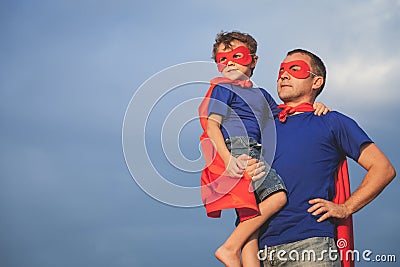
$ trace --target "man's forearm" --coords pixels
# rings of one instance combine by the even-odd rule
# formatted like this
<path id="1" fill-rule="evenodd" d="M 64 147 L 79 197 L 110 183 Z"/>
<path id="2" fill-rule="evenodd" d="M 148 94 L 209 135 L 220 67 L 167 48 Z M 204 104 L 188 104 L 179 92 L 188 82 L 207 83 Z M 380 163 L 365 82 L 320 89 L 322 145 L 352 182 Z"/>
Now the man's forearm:
<path id="1" fill-rule="evenodd" d="M 344 204 L 349 213 L 348 215 L 355 213 L 366 205 L 378 196 L 388 184 L 392 181 L 396 174 L 394 169 L 391 163 L 375 144 L 369 144 L 363 148 L 358 163 L 368 171 L 361 184 Z"/>
<path id="2" fill-rule="evenodd" d="M 395 176 L 395 171 L 392 165 L 386 157 L 375 144 L 371 143 L 362 147 L 361 154 L 359 158 L 358 163 L 368 171 L 361 184 L 357 189 L 344 204 L 336 204 L 331 201 L 319 198 L 311 199 L 308 203 L 312 205 L 307 211 L 315 216 L 322 214 L 317 220 L 319 223 L 331 217 L 343 219 L 358 211 L 378 196 L 382 191 L 392 180 Z"/>

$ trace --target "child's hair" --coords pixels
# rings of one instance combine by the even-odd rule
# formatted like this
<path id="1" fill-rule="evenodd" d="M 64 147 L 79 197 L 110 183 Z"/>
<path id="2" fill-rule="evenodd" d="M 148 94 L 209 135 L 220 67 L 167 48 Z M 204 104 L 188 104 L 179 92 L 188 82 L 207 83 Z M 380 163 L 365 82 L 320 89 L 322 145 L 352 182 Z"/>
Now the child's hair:
<path id="1" fill-rule="evenodd" d="M 216 55 L 218 47 L 220 44 L 224 44 L 226 49 L 231 47 L 231 42 L 235 40 L 237 40 L 243 42 L 250 51 L 251 55 L 255 55 L 257 50 L 257 43 L 255 39 L 250 35 L 246 33 L 242 33 L 238 31 L 226 32 L 221 31 L 219 34 L 217 34 L 213 48 L 212 58 L 215 60 Z"/>
<path id="2" fill-rule="evenodd" d="M 220 44 L 224 44 L 225 48 L 231 48 L 231 42 L 235 40 L 240 41 L 245 44 L 248 49 L 249 49 L 251 54 L 253 57 L 256 55 L 257 47 L 257 43 L 256 41 L 251 35 L 237 31 L 227 32 L 221 31 L 216 37 L 215 42 L 213 46 L 212 58 L 216 61 L 216 55 L 218 48 Z M 254 67 L 251 71 L 251 74 L 253 74 Z"/>

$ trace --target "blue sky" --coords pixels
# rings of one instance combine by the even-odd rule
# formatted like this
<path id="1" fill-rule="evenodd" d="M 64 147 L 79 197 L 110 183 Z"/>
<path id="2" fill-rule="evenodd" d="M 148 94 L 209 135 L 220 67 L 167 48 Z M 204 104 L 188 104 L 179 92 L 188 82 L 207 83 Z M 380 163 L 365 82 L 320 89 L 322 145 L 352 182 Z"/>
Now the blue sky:
<path id="1" fill-rule="evenodd" d="M 0 64 L 0 118 L 1 122 L 0 155 L 0 265 L 10 267 L 87 266 L 220 266 L 212 254 L 233 229 L 234 214 L 228 211 L 218 220 L 207 218 L 203 208 L 182 208 L 164 204 L 145 193 L 132 178 L 125 162 L 121 138 L 125 112 L 135 92 L 153 75 L 176 64 L 195 61 L 210 61 L 212 45 L 216 34 L 222 30 L 238 30 L 251 33 L 259 43 L 259 62 L 253 77 L 254 81 L 268 90 L 277 99 L 275 86 L 278 65 L 288 50 L 299 47 L 308 49 L 321 56 L 328 68 L 327 85 L 319 100 L 355 119 L 386 154 L 398 170 L 400 166 L 399 151 L 398 85 L 400 81 L 397 68 L 400 57 L 400 1 L 369 0 L 365 1 L 294 1 L 287 3 L 272 1 L 241 2 L 237 1 L 201 1 L 193 3 L 185 1 L 20 1 L 0 2 L 1 59 Z M 396 199 L 399 183 L 396 179 L 376 200 L 354 216 L 356 227 L 356 247 L 361 251 L 367 248 L 377 254 L 395 254 L 400 257 L 397 245 L 400 235 L 398 229 L 400 214 Z M 146 133 L 150 154 L 162 174 L 167 177 L 173 169 L 156 153 L 162 153 L 159 130 L 162 119 L 155 116 Z M 198 127 L 194 121 L 183 129 L 179 137 L 183 152 L 189 159 L 198 156 L 197 146 L 193 140 L 198 138 Z M 190 185 L 198 183 L 198 173 L 176 175 L 173 182 Z M 350 169 L 353 188 L 359 185 L 365 172 L 351 162 Z M 358 266 L 374 266 L 378 264 L 361 262 Z M 144 126 L 138 126 L 138 133 L 143 133 Z M 384 266 L 396 266 L 387 262 Z M 141 169 L 140 161 L 135 168 Z"/>

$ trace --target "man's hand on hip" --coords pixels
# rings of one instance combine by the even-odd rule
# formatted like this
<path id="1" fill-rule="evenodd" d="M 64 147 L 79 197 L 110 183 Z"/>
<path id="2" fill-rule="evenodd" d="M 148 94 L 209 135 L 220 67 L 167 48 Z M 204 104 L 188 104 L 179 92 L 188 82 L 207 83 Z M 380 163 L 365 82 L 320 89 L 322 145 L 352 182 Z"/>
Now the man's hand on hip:
<path id="1" fill-rule="evenodd" d="M 309 201 L 309 204 L 313 205 L 307 210 L 310 213 L 315 216 L 317 215 L 324 214 L 316 221 L 320 222 L 324 221 L 329 218 L 333 218 L 344 219 L 351 215 L 351 214 L 345 205 L 346 204 L 337 204 L 327 200 L 319 198 L 317 198 Z"/>

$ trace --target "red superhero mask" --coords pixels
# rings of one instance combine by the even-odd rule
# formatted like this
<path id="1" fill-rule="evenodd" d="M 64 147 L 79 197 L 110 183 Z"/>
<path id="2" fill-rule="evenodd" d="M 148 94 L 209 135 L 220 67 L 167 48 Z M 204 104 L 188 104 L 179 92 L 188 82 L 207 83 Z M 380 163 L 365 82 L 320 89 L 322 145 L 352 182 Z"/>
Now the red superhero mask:
<path id="1" fill-rule="evenodd" d="M 280 79 L 282 75 L 286 71 L 292 76 L 299 79 L 303 79 L 307 78 L 311 74 L 318 76 L 310 71 L 310 67 L 305 61 L 301 60 L 293 60 L 295 61 L 285 62 L 281 63 L 279 72 L 278 77 L 278 79 Z"/>
<path id="2" fill-rule="evenodd" d="M 250 52 L 248 48 L 244 46 L 240 46 L 228 52 L 218 52 L 216 55 L 216 61 L 218 65 L 218 69 L 221 73 L 224 68 L 225 68 L 229 61 L 232 61 L 238 64 L 245 66 L 251 63 L 252 61 L 252 57 Z"/>

